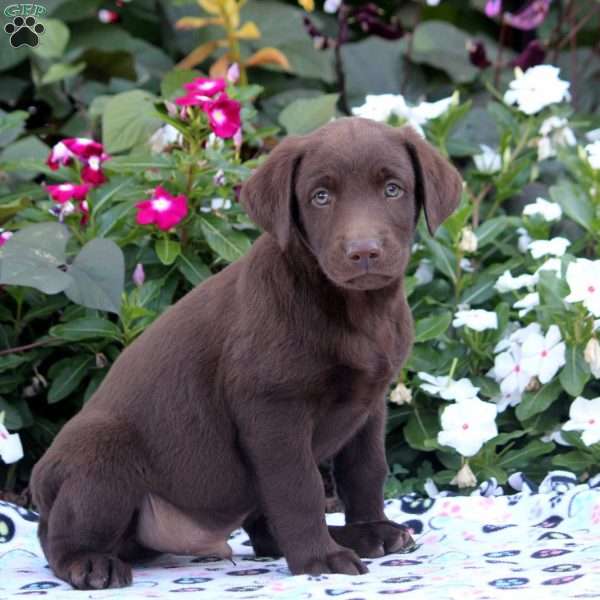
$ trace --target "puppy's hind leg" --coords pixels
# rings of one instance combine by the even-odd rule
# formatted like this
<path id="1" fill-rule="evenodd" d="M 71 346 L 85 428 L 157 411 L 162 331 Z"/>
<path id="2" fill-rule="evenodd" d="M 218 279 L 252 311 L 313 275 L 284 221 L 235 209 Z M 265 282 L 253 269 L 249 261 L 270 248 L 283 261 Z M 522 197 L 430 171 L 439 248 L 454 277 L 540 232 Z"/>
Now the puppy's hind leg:
<path id="1" fill-rule="evenodd" d="M 101 475 L 93 472 L 83 473 L 73 473 L 64 481 L 48 515 L 44 547 L 49 563 L 56 575 L 78 589 L 100 589 L 128 586 L 132 581 L 131 567 L 119 558 L 120 550 L 126 545 L 132 519 L 139 502 L 136 493 L 129 483 L 107 473 Z"/>

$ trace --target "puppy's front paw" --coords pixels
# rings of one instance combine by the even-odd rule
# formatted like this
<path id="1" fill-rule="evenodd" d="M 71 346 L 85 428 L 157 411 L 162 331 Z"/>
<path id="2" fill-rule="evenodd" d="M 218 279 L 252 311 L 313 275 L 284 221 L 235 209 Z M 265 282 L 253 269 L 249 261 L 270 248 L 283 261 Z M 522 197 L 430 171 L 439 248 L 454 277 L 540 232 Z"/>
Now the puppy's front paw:
<path id="1" fill-rule="evenodd" d="M 130 566 L 114 556 L 104 554 L 86 553 L 78 556 L 71 561 L 68 571 L 68 580 L 75 589 L 99 589 L 123 587 L 131 585 L 132 581 L 132 571 Z"/>
<path id="2" fill-rule="evenodd" d="M 406 527 L 389 520 L 349 524 L 339 527 L 330 527 L 330 533 L 337 543 L 352 549 L 360 556 L 364 558 L 376 558 L 388 554 L 409 551 L 415 547 L 415 543 Z"/>
<path id="3" fill-rule="evenodd" d="M 322 557 L 311 559 L 307 561 L 297 569 L 291 568 L 293 574 L 302 574 L 317 575 L 325 573 L 334 573 L 352 575 L 360 575 L 368 572 L 368 570 L 354 551 L 348 548 L 339 547 L 338 549 L 329 553 Z"/>

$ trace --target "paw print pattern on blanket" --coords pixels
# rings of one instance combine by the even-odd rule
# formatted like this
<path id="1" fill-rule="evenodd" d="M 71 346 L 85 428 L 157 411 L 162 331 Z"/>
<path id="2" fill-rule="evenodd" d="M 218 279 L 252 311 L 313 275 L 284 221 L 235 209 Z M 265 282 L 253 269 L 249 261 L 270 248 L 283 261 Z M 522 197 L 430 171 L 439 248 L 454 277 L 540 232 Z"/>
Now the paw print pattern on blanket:
<path id="1" fill-rule="evenodd" d="M 600 541 L 592 520 L 600 505 L 600 479 L 577 485 L 562 473 L 560 482 L 552 482 L 552 473 L 538 489 L 530 488 L 512 496 L 496 496 L 483 499 L 479 496 L 461 497 L 447 494 L 443 499 L 425 499 L 412 495 L 387 502 L 385 509 L 388 517 L 412 527 L 419 547 L 412 553 L 369 560 L 369 574 L 358 577 L 331 575 L 292 577 L 284 561 L 254 557 L 243 532 L 236 532 L 231 539 L 235 563 L 213 558 L 177 557 L 166 555 L 134 567 L 134 585 L 130 588 L 102 591 L 102 600 L 120 600 L 171 597 L 172 593 L 201 594 L 203 598 L 235 599 L 318 600 L 329 598 L 360 600 L 400 596 L 420 598 L 457 598 L 473 600 L 528 596 L 532 598 L 563 599 L 567 597 L 600 598 Z M 49 600 L 61 600 L 67 596 L 75 600 L 87 598 L 86 592 L 72 592 L 67 584 L 54 578 L 36 540 L 36 514 L 0 501 L 0 599 L 16 600 L 24 595 L 43 595 Z M 331 524 L 340 524 L 344 519 L 338 514 L 327 516 Z"/>

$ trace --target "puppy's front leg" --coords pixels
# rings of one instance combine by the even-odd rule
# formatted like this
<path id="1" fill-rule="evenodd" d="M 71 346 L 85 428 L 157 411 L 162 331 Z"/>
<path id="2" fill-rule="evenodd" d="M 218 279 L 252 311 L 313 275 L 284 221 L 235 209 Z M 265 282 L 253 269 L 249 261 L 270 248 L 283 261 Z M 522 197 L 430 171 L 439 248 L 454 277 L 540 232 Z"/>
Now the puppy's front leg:
<path id="1" fill-rule="evenodd" d="M 365 573 L 367 569 L 353 550 L 337 544 L 329 534 L 324 518 L 325 498 L 321 476 L 313 456 L 311 444 L 312 434 L 309 419 L 305 407 L 288 402 L 278 404 L 274 410 L 264 407 L 240 424 L 240 441 L 256 478 L 260 501 L 277 543 L 284 555 L 293 574 L 341 573 L 355 575 Z"/>
<path id="2" fill-rule="evenodd" d="M 345 527 L 330 527 L 330 533 L 337 542 L 353 549 L 362 557 L 376 557 L 395 552 L 404 551 L 415 545 L 406 528 L 386 518 L 383 509 L 384 503 L 383 490 L 388 470 L 385 454 L 385 406 L 383 399 L 376 412 L 370 416 L 366 423 L 338 454 L 334 462 L 334 471 L 338 492 L 345 506 L 346 523 Z"/>

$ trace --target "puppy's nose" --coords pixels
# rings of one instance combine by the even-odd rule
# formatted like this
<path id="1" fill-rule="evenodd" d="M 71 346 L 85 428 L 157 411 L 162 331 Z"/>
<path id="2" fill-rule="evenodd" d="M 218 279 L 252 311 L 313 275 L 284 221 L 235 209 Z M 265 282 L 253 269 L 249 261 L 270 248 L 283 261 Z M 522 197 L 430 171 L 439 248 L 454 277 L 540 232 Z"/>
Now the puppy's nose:
<path id="1" fill-rule="evenodd" d="M 352 262 L 359 263 L 365 268 L 368 268 L 371 263 L 375 261 L 380 257 L 382 249 L 380 244 L 377 240 L 371 239 L 363 239 L 361 240 L 353 240 L 346 243 L 346 255 Z"/>

